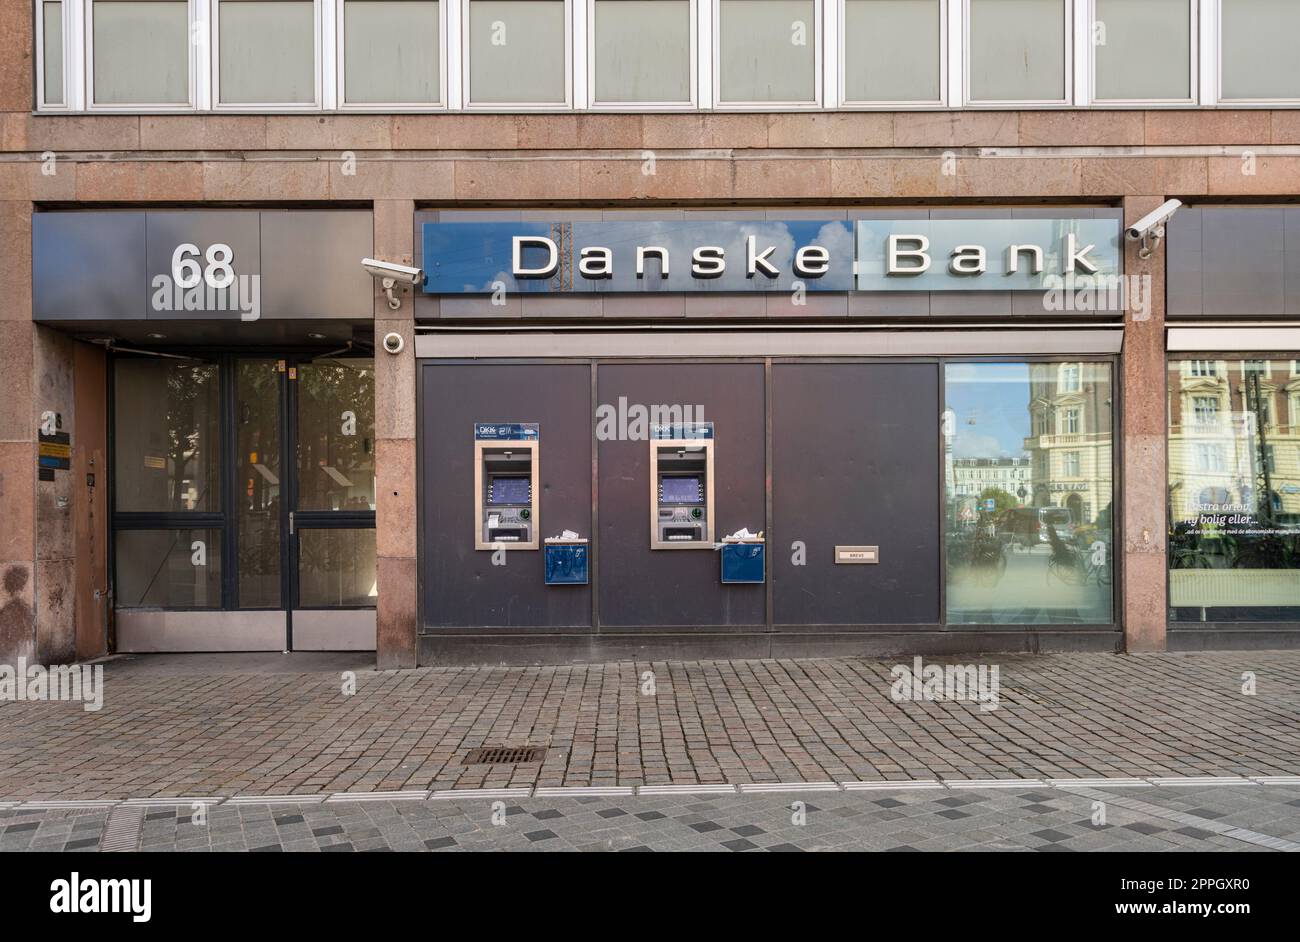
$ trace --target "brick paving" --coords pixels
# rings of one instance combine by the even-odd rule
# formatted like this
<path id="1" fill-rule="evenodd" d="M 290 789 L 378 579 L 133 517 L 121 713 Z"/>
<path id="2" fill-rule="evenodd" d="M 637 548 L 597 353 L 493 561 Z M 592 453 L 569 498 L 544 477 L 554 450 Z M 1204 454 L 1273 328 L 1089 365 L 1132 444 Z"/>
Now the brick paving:
<path id="1" fill-rule="evenodd" d="M 268 668 L 266 657 L 121 658 L 106 665 L 104 709 L 93 714 L 72 703 L 0 702 L 0 800 L 260 795 L 497 787 L 881 780 L 1300 774 L 1300 652 L 1251 652 L 1173 655 L 1036 655 L 981 660 L 1000 667 L 1001 703 L 988 712 L 969 702 L 894 702 L 889 669 L 905 660 L 857 658 L 633 663 L 545 668 L 445 668 L 383 673 L 365 669 L 366 657 L 320 662 L 293 655 Z M 485 745 L 547 747 L 543 761 L 515 766 L 461 765 L 468 750 Z M 341 670 L 356 669 L 356 693 L 344 696 Z M 1256 674 L 1257 694 L 1241 693 L 1243 672 Z M 646 693 L 647 672 L 653 673 L 654 693 Z"/>
<path id="2" fill-rule="evenodd" d="M 1105 821 L 1096 818 L 1094 799 L 1057 788 L 1024 788 L 763 794 L 529 798 L 514 800 L 464 799 L 283 804 L 215 805 L 197 820 L 191 807 L 148 809 L 135 833 L 134 850 L 171 852 L 568 851 L 814 852 L 819 851 L 989 851 L 993 852 L 1178 851 L 1270 852 L 1271 848 L 1233 836 L 1240 827 L 1282 838 L 1300 848 L 1300 787 L 1253 786 L 1119 789 L 1105 795 Z M 16 811 L 0 811 L 0 851 L 98 851 L 109 812 L 103 810 Z M 1117 803 L 1128 797 L 1138 809 Z M 1177 821 L 1153 812 L 1178 815 Z"/>

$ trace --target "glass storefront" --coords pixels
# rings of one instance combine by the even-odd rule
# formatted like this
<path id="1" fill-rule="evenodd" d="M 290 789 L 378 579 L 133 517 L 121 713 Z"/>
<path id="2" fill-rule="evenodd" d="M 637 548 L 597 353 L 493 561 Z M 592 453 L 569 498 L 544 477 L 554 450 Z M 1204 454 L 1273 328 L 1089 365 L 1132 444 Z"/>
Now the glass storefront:
<path id="1" fill-rule="evenodd" d="M 374 607 L 376 595 L 374 420 L 374 362 L 368 358 L 279 358 L 228 356 L 210 359 L 122 357 L 114 362 L 114 530 L 116 603 L 119 608 L 247 610 Z"/>
<path id="2" fill-rule="evenodd" d="M 1109 624 L 1113 617 L 1113 376 L 1110 362 L 1055 362 L 947 363 L 944 368 L 945 409 L 943 419 L 946 576 L 946 615 L 948 624 Z"/>
<path id="3" fill-rule="evenodd" d="M 1271 622 L 1300 620 L 1300 359 L 1278 358 L 1211 357 L 1171 360 L 1168 367 L 1168 435 L 1169 597 L 1171 622 Z"/>

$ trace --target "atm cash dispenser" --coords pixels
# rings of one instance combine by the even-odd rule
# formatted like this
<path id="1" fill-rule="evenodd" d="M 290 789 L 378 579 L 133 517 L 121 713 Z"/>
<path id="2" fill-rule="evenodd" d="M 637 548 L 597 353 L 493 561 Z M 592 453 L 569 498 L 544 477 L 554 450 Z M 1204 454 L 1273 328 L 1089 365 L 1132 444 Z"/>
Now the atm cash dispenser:
<path id="1" fill-rule="evenodd" d="M 539 427 L 537 423 L 475 423 L 475 550 L 482 550 L 535 550 L 539 548 L 538 494 L 539 490 Z"/>
<path id="2" fill-rule="evenodd" d="M 650 444 L 651 494 L 651 549 L 712 549 L 714 540 L 714 444 L 712 423 L 687 423 L 676 425 L 656 425 L 652 427 Z"/>

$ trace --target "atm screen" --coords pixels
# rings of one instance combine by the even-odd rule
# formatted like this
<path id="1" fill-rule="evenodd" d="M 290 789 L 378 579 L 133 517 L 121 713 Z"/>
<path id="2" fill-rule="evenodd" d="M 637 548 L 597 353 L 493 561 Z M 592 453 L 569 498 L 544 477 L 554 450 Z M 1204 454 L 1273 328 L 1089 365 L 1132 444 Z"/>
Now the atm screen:
<path id="1" fill-rule="evenodd" d="M 493 477 L 490 481 L 488 504 L 529 504 L 531 480 L 526 477 Z"/>
<path id="2" fill-rule="evenodd" d="M 695 476 L 679 477 L 672 477 L 666 476 L 661 479 L 661 502 L 666 503 L 678 504 L 685 503 L 700 503 L 702 499 L 702 491 L 700 478 Z"/>

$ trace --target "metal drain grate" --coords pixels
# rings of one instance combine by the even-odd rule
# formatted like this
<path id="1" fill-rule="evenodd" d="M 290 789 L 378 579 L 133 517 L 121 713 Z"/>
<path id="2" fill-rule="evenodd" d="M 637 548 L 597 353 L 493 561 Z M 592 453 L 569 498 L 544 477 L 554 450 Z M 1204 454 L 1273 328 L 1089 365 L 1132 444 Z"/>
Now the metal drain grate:
<path id="1" fill-rule="evenodd" d="M 492 764 L 496 765 L 538 762 L 544 758 L 546 751 L 546 747 L 482 747 L 469 752 L 462 761 L 461 765 Z"/>
<path id="2" fill-rule="evenodd" d="M 145 811 L 144 807 L 119 805 L 110 812 L 101 839 L 101 852 L 136 852 Z"/>

